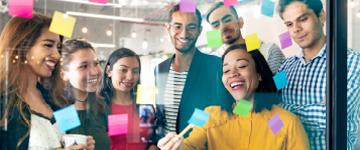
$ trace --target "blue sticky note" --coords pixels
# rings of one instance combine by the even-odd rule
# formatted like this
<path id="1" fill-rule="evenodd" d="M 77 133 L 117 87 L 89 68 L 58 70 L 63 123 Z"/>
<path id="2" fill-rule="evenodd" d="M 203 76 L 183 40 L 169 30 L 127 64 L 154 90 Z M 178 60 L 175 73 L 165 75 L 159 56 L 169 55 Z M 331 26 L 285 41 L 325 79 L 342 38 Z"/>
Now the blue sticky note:
<path id="1" fill-rule="evenodd" d="M 274 13 L 275 3 L 274 1 L 270 0 L 262 0 L 261 5 L 261 13 L 266 16 L 272 17 Z"/>
<path id="2" fill-rule="evenodd" d="M 66 107 L 53 113 L 54 116 L 59 129 L 64 133 L 67 131 L 77 127 L 80 126 L 80 122 L 79 117 L 74 105 L 73 105 Z"/>
<path id="3" fill-rule="evenodd" d="M 209 113 L 203 111 L 199 109 L 195 108 L 195 110 L 192 115 L 189 121 L 188 122 L 189 124 L 193 124 L 198 126 L 201 127 L 204 125 L 205 125 L 205 124 L 209 117 Z"/>
<path id="4" fill-rule="evenodd" d="M 277 90 L 279 90 L 285 87 L 288 83 L 288 79 L 284 70 L 283 70 L 279 72 L 273 77 L 273 81 L 274 80 Z"/>
<path id="5" fill-rule="evenodd" d="M 196 8 L 196 4 L 195 0 L 181 0 L 180 3 L 180 11 L 183 12 L 195 12 Z"/>

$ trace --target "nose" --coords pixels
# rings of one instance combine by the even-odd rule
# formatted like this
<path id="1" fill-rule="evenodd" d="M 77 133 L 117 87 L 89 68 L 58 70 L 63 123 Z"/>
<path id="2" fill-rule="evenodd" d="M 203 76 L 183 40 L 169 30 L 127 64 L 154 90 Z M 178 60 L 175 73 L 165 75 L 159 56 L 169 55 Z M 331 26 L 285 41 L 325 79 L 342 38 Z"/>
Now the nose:
<path id="1" fill-rule="evenodd" d="M 55 48 L 50 55 L 50 57 L 54 58 L 58 60 L 59 60 L 61 56 L 57 48 Z"/>
<path id="2" fill-rule="evenodd" d="M 189 32 L 187 28 L 185 26 L 180 32 L 179 34 L 181 38 L 186 38 L 188 36 Z"/>
<path id="3" fill-rule="evenodd" d="M 90 75 L 95 76 L 96 75 L 100 75 L 101 73 L 100 74 L 101 70 L 101 68 L 100 70 L 98 65 L 91 65 L 90 72 L 89 71 Z"/>
<path id="4" fill-rule="evenodd" d="M 301 24 L 299 23 L 294 23 L 293 32 L 296 33 L 300 32 L 302 29 Z"/>
<path id="5" fill-rule="evenodd" d="M 240 74 L 235 66 L 234 68 L 230 70 L 230 77 L 236 77 L 240 76 Z"/>
<path id="6" fill-rule="evenodd" d="M 128 73 L 126 75 L 126 79 L 130 81 L 132 81 L 134 78 L 134 73 L 132 71 L 128 71 Z"/>

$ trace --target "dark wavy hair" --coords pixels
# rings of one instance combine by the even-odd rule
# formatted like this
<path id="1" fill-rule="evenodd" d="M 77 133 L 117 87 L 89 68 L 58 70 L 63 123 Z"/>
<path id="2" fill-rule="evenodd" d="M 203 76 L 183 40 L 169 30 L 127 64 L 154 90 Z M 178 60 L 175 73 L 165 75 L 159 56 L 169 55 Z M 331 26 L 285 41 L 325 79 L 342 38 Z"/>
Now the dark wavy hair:
<path id="1" fill-rule="evenodd" d="M 258 86 L 255 92 L 254 105 L 254 110 L 257 114 L 257 112 L 261 112 L 264 108 L 270 110 L 274 104 L 277 104 L 281 102 L 281 97 L 277 92 L 277 90 L 275 84 L 273 80 L 273 75 L 264 57 L 260 52 L 259 50 L 253 50 L 249 52 L 248 52 L 251 56 L 255 63 L 256 71 L 261 77 L 262 80 L 260 81 Z M 226 50 L 222 57 L 223 62 L 225 57 L 229 52 L 237 50 L 242 51 L 247 51 L 246 46 L 245 44 L 238 44 L 230 46 L 227 50 L 226 48 Z"/>
<path id="2" fill-rule="evenodd" d="M 218 2 L 214 4 L 213 4 L 211 8 L 210 8 L 206 14 L 206 20 L 209 24 L 210 23 L 209 20 L 210 15 L 217 9 L 219 9 L 219 8 L 224 6 L 224 2 Z M 229 7 L 230 10 L 238 21 L 239 18 L 237 12 L 234 6 L 232 5 L 230 6 Z"/>
<path id="3" fill-rule="evenodd" d="M 170 10 L 168 16 L 168 22 L 171 22 L 172 18 L 172 15 L 176 12 L 180 11 L 180 4 L 177 4 L 173 6 Z M 195 10 L 195 14 L 197 19 L 198 24 L 200 27 L 202 20 L 202 16 L 200 11 L 196 8 Z"/>
<path id="4" fill-rule="evenodd" d="M 286 7 L 294 2 L 300 2 L 306 5 L 308 9 L 309 9 L 313 10 L 317 17 L 319 17 L 321 12 L 323 9 L 323 5 L 321 1 L 322 0 L 280 0 L 278 6 L 279 14 L 282 19 L 282 15 L 285 10 Z"/>
<path id="5" fill-rule="evenodd" d="M 106 69 L 108 68 L 111 70 L 112 70 L 114 65 L 119 59 L 127 57 L 135 57 L 137 60 L 139 64 L 139 69 L 141 73 L 141 64 L 139 55 L 138 55 L 133 51 L 127 48 L 121 48 L 112 52 L 109 57 L 105 65 L 105 69 L 104 69 L 102 82 L 101 84 L 100 95 L 104 97 L 107 104 L 109 105 L 111 104 L 111 100 L 114 95 L 114 87 L 113 87 L 111 78 L 107 76 L 106 71 L 107 73 Z M 132 98 L 135 98 L 136 92 L 135 94 L 136 88 L 136 87 L 130 91 Z M 140 80 L 137 82 L 140 83 Z"/>

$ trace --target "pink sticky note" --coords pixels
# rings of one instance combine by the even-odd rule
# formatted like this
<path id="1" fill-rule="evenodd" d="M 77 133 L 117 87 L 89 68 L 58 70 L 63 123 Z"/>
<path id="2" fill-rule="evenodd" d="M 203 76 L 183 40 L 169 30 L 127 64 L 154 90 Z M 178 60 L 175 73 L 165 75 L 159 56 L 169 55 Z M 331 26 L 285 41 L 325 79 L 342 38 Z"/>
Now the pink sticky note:
<path id="1" fill-rule="evenodd" d="M 19 17 L 24 18 L 32 18 L 33 16 L 33 10 L 34 0 L 9 0 L 8 6 L 9 12 L 7 13 L 11 16 Z"/>
<path id="2" fill-rule="evenodd" d="M 236 0 L 224 0 L 224 6 L 228 8 L 233 5 L 238 5 L 238 1 Z"/>
<path id="3" fill-rule="evenodd" d="M 195 12 L 196 7 L 196 3 L 195 0 L 181 0 L 180 3 L 180 11 L 183 12 Z"/>
<path id="4" fill-rule="evenodd" d="M 292 45 L 292 42 L 291 37 L 289 32 L 286 32 L 279 35 L 279 37 L 281 46 L 281 50 L 282 49 L 286 48 Z"/>
<path id="5" fill-rule="evenodd" d="M 91 2 L 98 3 L 105 4 L 109 1 L 107 0 L 88 0 Z"/>
<path id="6" fill-rule="evenodd" d="M 108 118 L 108 132 L 109 136 L 112 136 L 126 134 L 128 133 L 128 114 L 115 114 L 113 115 L 109 115 Z"/>
<path id="7" fill-rule="evenodd" d="M 277 114 L 270 120 L 269 120 L 268 124 L 270 127 L 273 133 L 275 134 L 283 127 L 283 123 L 279 116 L 279 114 Z"/>

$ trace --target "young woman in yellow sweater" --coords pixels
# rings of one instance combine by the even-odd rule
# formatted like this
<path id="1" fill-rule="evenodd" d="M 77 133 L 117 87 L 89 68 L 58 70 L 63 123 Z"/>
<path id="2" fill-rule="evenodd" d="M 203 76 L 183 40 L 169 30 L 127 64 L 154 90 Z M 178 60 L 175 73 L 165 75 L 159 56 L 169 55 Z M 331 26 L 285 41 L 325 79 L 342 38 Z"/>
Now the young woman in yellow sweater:
<path id="1" fill-rule="evenodd" d="M 224 85 L 233 97 L 235 101 L 233 108 L 240 101 L 250 102 L 253 106 L 250 112 L 242 115 L 238 115 L 220 108 L 219 106 L 209 106 L 204 110 L 210 113 L 210 116 L 206 123 L 203 127 L 194 127 L 188 138 L 184 139 L 174 133 L 169 133 L 159 141 L 158 146 L 161 149 L 203 149 L 216 150 L 220 149 L 231 150 L 287 150 L 304 150 L 309 149 L 309 141 L 302 125 L 299 119 L 293 114 L 275 105 L 279 102 L 279 98 L 271 96 L 276 94 L 276 88 L 272 78 L 272 74 L 264 58 L 258 50 L 247 52 L 245 45 L 234 45 L 227 49 L 222 58 L 223 62 L 223 73 L 222 80 Z"/>

